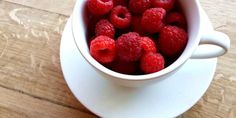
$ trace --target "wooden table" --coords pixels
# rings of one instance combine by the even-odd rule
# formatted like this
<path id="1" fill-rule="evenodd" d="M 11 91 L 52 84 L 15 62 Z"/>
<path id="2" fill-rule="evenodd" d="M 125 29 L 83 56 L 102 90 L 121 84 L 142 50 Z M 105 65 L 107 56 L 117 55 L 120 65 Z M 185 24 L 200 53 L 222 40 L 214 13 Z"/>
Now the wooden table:
<path id="1" fill-rule="evenodd" d="M 60 67 L 59 50 L 61 35 L 65 24 L 72 11 L 75 1 L 76 0 L 0 0 L 0 117 L 18 118 L 20 117 L 27 118 L 25 117 L 36 118 L 46 117 L 65 118 L 63 117 L 73 118 L 84 117 L 82 118 L 92 117 L 96 117 L 77 101 L 70 91 L 64 80 Z M 215 29 L 227 33 L 231 38 L 231 48 L 228 54 L 219 58 L 217 69 L 214 80 L 205 95 L 194 107 L 182 115 L 183 118 L 236 118 L 236 42 L 236 0 L 201 0 L 202 5 L 212 21 Z"/>

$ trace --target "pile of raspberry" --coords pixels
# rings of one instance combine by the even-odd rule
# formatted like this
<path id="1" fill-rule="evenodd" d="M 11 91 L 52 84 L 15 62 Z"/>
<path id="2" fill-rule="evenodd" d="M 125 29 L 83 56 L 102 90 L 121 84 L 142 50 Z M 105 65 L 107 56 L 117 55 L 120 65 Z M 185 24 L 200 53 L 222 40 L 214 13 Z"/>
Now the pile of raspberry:
<path id="1" fill-rule="evenodd" d="M 182 12 L 178 1 L 172 0 L 87 0 L 87 9 L 88 13 L 87 18 L 88 19 L 87 32 L 88 43 L 91 56 L 104 66 L 114 71 L 125 74 L 136 75 L 147 74 L 157 72 L 168 66 L 176 60 L 181 54 L 185 48 L 188 40 L 187 31 L 187 25 L 185 17 Z"/>

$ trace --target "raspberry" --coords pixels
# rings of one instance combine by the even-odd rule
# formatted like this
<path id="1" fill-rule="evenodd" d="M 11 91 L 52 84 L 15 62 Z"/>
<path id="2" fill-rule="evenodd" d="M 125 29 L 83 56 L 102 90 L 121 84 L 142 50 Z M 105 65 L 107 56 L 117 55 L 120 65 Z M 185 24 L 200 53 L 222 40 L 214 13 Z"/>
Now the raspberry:
<path id="1" fill-rule="evenodd" d="M 107 20 L 103 19 L 99 21 L 96 25 L 96 26 L 95 30 L 96 36 L 103 35 L 107 36 L 111 38 L 114 38 L 115 33 L 115 29 L 114 26 Z"/>
<path id="2" fill-rule="evenodd" d="M 184 29 L 186 29 L 187 25 L 186 20 L 183 14 L 179 12 L 173 12 L 169 14 L 168 14 L 166 18 L 166 23 L 170 25 L 172 25 L 180 27 Z"/>
<path id="3" fill-rule="evenodd" d="M 153 53 L 152 52 L 144 54 L 142 58 L 141 57 L 141 62 L 140 67 L 143 72 L 147 74 L 157 72 L 163 69 L 164 69 L 165 60 L 164 59 L 162 55 L 158 53 Z"/>
<path id="4" fill-rule="evenodd" d="M 95 27 L 97 22 L 101 19 L 103 19 L 103 17 L 99 16 L 89 16 L 89 18 L 87 22 L 88 22 L 87 25 L 87 35 L 89 38 L 94 36 L 95 34 Z"/>
<path id="5" fill-rule="evenodd" d="M 134 32 L 130 32 L 125 34 L 124 34 L 120 36 L 116 42 L 117 53 L 119 58 L 123 61 L 130 62 L 139 60 L 139 59 L 142 54 L 142 49 L 139 42 L 140 38 L 139 34 L 138 34 Z"/>
<path id="6" fill-rule="evenodd" d="M 147 10 L 143 13 L 143 14 L 141 22 L 141 24 L 145 31 L 149 32 L 150 33 L 156 33 L 160 31 L 160 30 L 164 25 L 164 23 L 162 21 L 166 13 L 166 11 L 164 9 L 160 8 L 151 8 Z"/>
<path id="7" fill-rule="evenodd" d="M 136 32 L 140 34 L 144 34 L 144 33 L 141 26 L 141 18 L 143 17 L 139 16 L 133 16 L 132 19 L 131 25 L 132 31 Z"/>
<path id="8" fill-rule="evenodd" d="M 110 0 L 87 0 L 87 6 L 90 12 L 94 15 L 103 15 L 109 12 L 113 7 L 113 2 Z"/>
<path id="9" fill-rule="evenodd" d="M 103 63 L 107 63 L 112 62 L 115 58 L 116 54 L 116 50 L 115 41 L 112 39 L 106 36 L 101 35 L 101 36 L 96 37 L 95 39 L 91 41 L 90 48 L 90 52 L 93 58 L 94 57 L 98 62 Z"/>
<path id="10" fill-rule="evenodd" d="M 129 27 L 129 26 L 131 22 L 131 15 L 127 8 L 123 6 L 119 6 L 121 5 L 114 7 L 111 12 L 110 16 L 110 20 L 113 25 L 117 28 L 121 29 L 125 29 L 125 28 Z"/>
<path id="11" fill-rule="evenodd" d="M 155 53 L 157 51 L 156 46 L 154 41 L 148 37 L 141 37 L 139 41 L 140 42 L 140 46 L 141 46 L 145 53 L 151 52 Z"/>
<path id="12" fill-rule="evenodd" d="M 166 26 L 161 30 L 160 35 L 158 42 L 158 47 L 160 51 L 161 52 L 166 56 L 170 57 L 174 57 L 180 54 L 184 49 L 187 43 L 187 33 L 181 28 L 179 28 L 175 26 Z"/>
<path id="13" fill-rule="evenodd" d="M 113 5 L 114 7 L 119 5 L 126 6 L 127 6 L 127 0 L 111 0 L 113 1 Z"/>
<path id="14" fill-rule="evenodd" d="M 129 3 L 129 9 L 134 13 L 141 14 L 142 13 L 149 8 L 150 8 L 151 4 L 150 0 L 130 0 Z"/>
<path id="15" fill-rule="evenodd" d="M 120 73 L 127 74 L 134 74 L 136 71 L 138 67 L 138 64 L 135 62 L 126 62 L 118 60 L 117 63 L 116 61 L 112 68 L 112 70 Z"/>
<path id="16" fill-rule="evenodd" d="M 162 8 L 166 10 L 166 11 L 170 11 L 173 7 L 175 2 L 175 0 L 151 0 L 152 5 L 153 7 Z"/>
<path id="17" fill-rule="evenodd" d="M 96 37 L 94 35 L 93 37 L 89 37 L 87 41 L 89 48 L 91 44 L 91 43 Z"/>

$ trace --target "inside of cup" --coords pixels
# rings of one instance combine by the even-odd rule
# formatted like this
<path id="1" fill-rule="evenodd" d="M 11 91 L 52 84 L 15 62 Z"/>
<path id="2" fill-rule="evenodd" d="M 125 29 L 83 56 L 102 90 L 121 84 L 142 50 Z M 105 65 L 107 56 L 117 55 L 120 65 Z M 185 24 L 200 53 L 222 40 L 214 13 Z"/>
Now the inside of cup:
<path id="1" fill-rule="evenodd" d="M 89 51 L 89 46 L 87 40 L 88 36 L 84 33 L 85 31 L 87 35 L 87 30 L 89 21 L 89 17 L 88 12 L 86 8 L 86 0 L 78 0 L 77 3 L 73 16 L 74 18 L 75 16 L 74 20 L 78 20 L 76 26 L 79 31 L 76 31 L 77 35 L 77 37 L 75 37 L 75 41 L 81 53 L 89 63 L 97 69 L 107 74 L 125 79 L 142 79 L 156 77 L 170 72 L 174 70 L 184 63 L 192 54 L 195 48 L 197 47 L 200 40 L 199 36 L 200 24 L 200 19 L 199 4 L 197 0 L 179 0 L 179 2 L 186 17 L 188 26 L 188 42 L 186 47 L 183 52 L 176 61 L 164 69 L 158 72 L 150 74 L 142 75 L 127 75 L 116 72 L 113 71 L 105 67 L 92 58 Z M 75 24 L 72 25 L 75 27 Z"/>

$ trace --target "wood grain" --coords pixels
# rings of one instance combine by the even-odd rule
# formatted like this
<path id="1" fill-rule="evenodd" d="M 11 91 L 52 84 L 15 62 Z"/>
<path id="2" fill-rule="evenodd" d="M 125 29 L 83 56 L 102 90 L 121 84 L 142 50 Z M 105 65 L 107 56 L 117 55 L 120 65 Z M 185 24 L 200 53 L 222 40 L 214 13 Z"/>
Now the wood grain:
<path id="1" fill-rule="evenodd" d="M 60 68 L 59 51 L 60 39 L 61 33 L 64 27 L 65 22 L 67 21 L 67 17 L 56 14 L 35 9 L 15 4 L 11 4 L 7 2 L 1 1 L 0 4 L 0 11 L 4 11 L 0 15 L 0 41 L 1 39 L 0 48 L 0 60 L 0 85 L 7 88 L 27 94 L 31 95 L 38 98 L 75 109 L 84 110 L 82 111 L 88 112 L 74 97 L 69 90 L 65 82 Z"/>
<path id="2" fill-rule="evenodd" d="M 59 118 L 57 117 L 66 118 L 79 118 L 77 117 L 86 118 L 94 118 L 95 116 L 88 114 L 85 113 L 78 110 L 73 109 L 61 106 L 61 105 L 54 104 L 50 102 L 38 99 L 35 99 L 34 97 L 10 90 L 0 87 L 0 91 L 1 95 L 0 100 L 0 117 L 13 118 Z"/>
<path id="3" fill-rule="evenodd" d="M 51 12 L 61 14 L 68 16 L 70 15 L 72 11 L 76 0 L 39 0 L 41 1 L 37 0 L 4 0 L 6 1 L 14 3 L 23 5 L 34 8 Z"/>
<path id="4" fill-rule="evenodd" d="M 60 65 L 59 54 L 60 38 L 65 24 L 71 12 L 72 12 L 75 0 L 0 0 L 0 117 L 4 117 L 8 118 L 17 117 L 28 118 L 41 117 L 96 117 L 77 101 L 72 94 L 66 84 L 61 71 Z M 209 16 L 216 30 L 224 32 L 230 36 L 231 40 L 231 48 L 227 54 L 219 58 L 217 69 L 214 80 L 204 96 L 202 98 L 195 106 L 181 116 L 183 118 L 236 118 L 236 112 L 236 58 L 236 14 L 235 10 L 236 6 L 236 0 L 200 0 L 203 7 Z"/>

